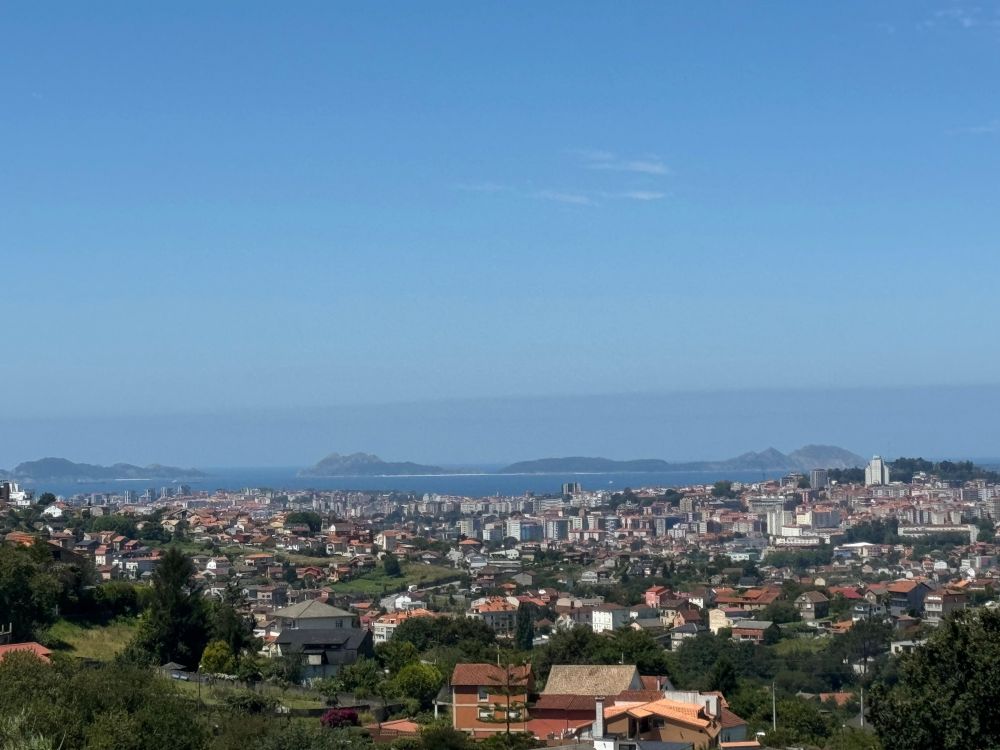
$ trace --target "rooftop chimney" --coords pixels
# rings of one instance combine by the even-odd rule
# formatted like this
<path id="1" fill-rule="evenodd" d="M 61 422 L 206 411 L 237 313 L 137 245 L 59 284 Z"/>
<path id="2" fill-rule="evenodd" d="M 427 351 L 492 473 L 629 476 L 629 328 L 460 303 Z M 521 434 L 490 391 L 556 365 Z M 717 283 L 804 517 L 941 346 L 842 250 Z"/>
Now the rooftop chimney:
<path id="1" fill-rule="evenodd" d="M 604 719 L 604 697 L 600 696 L 595 698 L 595 719 L 592 734 L 594 739 L 603 739 L 605 734 Z"/>

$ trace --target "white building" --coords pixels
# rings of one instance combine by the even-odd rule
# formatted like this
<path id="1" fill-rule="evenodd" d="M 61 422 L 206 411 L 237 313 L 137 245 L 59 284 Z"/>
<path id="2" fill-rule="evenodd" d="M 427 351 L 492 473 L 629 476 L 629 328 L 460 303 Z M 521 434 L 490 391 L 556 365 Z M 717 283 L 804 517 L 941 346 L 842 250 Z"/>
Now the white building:
<path id="1" fill-rule="evenodd" d="M 889 484 L 890 480 L 890 470 L 888 465 L 881 456 L 875 455 L 865 469 L 865 482 L 866 486 L 877 486 Z"/>
<path id="2" fill-rule="evenodd" d="M 629 621 L 629 612 L 626 608 L 613 604 L 608 604 L 594 609 L 591 614 L 592 629 L 596 633 L 615 630 L 625 624 Z"/>

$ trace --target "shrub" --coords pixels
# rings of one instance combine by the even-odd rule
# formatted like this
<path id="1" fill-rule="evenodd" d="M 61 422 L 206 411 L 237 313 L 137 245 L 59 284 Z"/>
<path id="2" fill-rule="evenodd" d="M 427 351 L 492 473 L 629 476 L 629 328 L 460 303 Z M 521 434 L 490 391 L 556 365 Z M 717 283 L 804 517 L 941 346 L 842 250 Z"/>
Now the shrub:
<path id="1" fill-rule="evenodd" d="M 274 698 L 248 691 L 241 691 L 228 694 L 222 699 L 228 709 L 237 714 L 250 715 L 262 714 L 266 712 L 273 712 L 277 707 L 277 702 Z"/>
<path id="2" fill-rule="evenodd" d="M 352 709 L 348 709 L 332 708 L 324 713 L 320 721 L 323 726 L 332 729 L 356 726 L 360 724 L 358 713 Z"/>

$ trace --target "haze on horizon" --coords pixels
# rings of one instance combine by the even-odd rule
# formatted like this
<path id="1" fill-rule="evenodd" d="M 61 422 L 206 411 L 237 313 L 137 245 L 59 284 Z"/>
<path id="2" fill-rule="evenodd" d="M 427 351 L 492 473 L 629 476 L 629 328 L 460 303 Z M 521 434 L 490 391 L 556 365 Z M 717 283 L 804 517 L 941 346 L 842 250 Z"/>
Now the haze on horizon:
<path id="1" fill-rule="evenodd" d="M 216 465 L 304 465 L 331 451 L 370 451 L 389 459 L 456 464 L 579 454 L 676 460 L 723 458 L 750 450 L 828 442 L 864 455 L 1000 456 L 991 418 L 1000 406 L 1000 352 L 984 334 L 1000 312 L 993 280 L 1000 277 L 1000 10 L 978 4 L 898 1 L 882 3 L 583 6 L 566 2 L 496 6 L 451 2 L 406 7 L 319 3 L 59 4 L 9 3 L 0 8 L 0 136 L 5 144 L 0 180 L 0 277 L 4 286 L 0 380 L 0 468 L 51 454 L 84 461 Z"/>

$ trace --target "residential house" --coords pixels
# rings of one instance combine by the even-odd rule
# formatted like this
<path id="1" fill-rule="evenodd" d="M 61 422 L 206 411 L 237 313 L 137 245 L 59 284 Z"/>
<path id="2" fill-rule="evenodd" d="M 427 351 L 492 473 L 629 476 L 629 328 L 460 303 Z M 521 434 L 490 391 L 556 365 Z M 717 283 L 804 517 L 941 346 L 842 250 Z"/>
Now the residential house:
<path id="1" fill-rule="evenodd" d="M 968 596 L 963 592 L 948 590 L 942 590 L 926 594 L 924 601 L 924 622 L 932 626 L 937 626 L 952 612 L 963 609 L 967 606 Z"/>
<path id="2" fill-rule="evenodd" d="M 298 629 L 346 629 L 354 626 L 357 617 L 352 613 L 317 600 L 310 600 L 274 611 L 275 627 L 283 631 Z"/>
<path id="3" fill-rule="evenodd" d="M 299 655 L 302 660 L 303 682 L 335 676 L 341 669 L 355 663 L 359 657 L 371 657 L 373 653 L 372 635 L 370 631 L 357 628 L 304 627 L 300 628 L 285 628 L 265 647 L 264 652 L 269 658 L 276 658 Z"/>
<path id="4" fill-rule="evenodd" d="M 530 665 L 502 666 L 486 663 L 456 664 L 450 680 L 453 728 L 479 738 L 507 731 L 526 732 L 528 723 L 527 700 L 533 689 L 533 679 Z"/>
<path id="5" fill-rule="evenodd" d="M 707 628 L 699 623 L 686 623 L 671 628 L 669 632 L 671 650 L 677 649 L 684 640 L 695 638 L 701 633 L 706 632 Z"/>
<path id="6" fill-rule="evenodd" d="M 768 633 L 772 627 L 775 627 L 773 622 L 769 621 L 745 620 L 736 620 L 732 626 L 732 640 L 744 642 L 750 642 L 758 645 L 764 643 Z"/>
<path id="7" fill-rule="evenodd" d="M 807 622 L 811 622 L 826 617 L 829 611 L 829 600 L 822 592 L 816 591 L 806 591 L 801 594 L 795 599 L 794 604 L 802 619 Z"/>
<path id="8" fill-rule="evenodd" d="M 607 631 L 612 631 L 627 623 L 629 619 L 629 610 L 621 605 L 615 604 L 605 604 L 594 608 L 591 614 L 591 627 L 595 633 L 599 633 Z"/>
<path id="9" fill-rule="evenodd" d="M 919 616 L 923 611 L 924 599 L 933 589 L 927 582 L 915 579 L 903 580 L 891 582 L 886 587 L 888 598 L 889 613 L 895 617 L 913 612 Z"/>
<path id="10" fill-rule="evenodd" d="M 627 747 L 619 740 L 635 740 L 638 748 L 643 740 L 665 743 L 667 747 L 691 747 L 697 750 L 718 747 L 719 737 L 723 730 L 723 697 L 717 693 L 696 693 L 680 691 L 667 691 L 661 699 L 643 702 L 617 702 L 606 708 L 600 700 L 598 705 L 603 714 L 602 720 L 595 720 L 593 730 L 595 750 Z"/>
<path id="11" fill-rule="evenodd" d="M 502 598 L 494 597 L 474 604 L 466 614 L 467 618 L 478 619 L 483 621 L 496 632 L 498 637 L 507 638 L 512 638 L 515 634 L 517 606 Z"/>
<path id="12" fill-rule="evenodd" d="M 644 596 L 646 606 L 659 609 L 666 600 L 673 598 L 672 590 L 668 587 L 664 586 L 653 586 L 645 591 Z"/>

